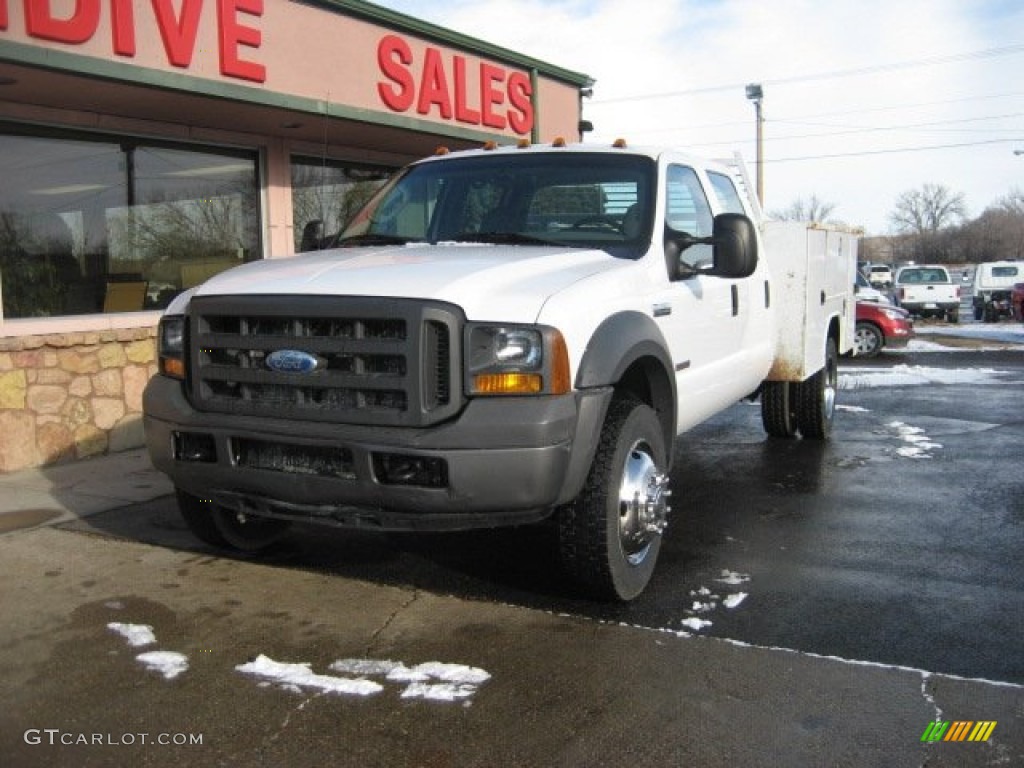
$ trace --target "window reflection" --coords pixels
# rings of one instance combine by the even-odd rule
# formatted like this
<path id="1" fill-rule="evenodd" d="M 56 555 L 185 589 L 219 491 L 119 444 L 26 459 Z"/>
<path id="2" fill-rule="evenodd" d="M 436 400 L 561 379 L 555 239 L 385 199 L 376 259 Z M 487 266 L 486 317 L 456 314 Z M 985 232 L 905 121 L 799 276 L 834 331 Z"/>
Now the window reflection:
<path id="1" fill-rule="evenodd" d="M 390 176 L 393 169 L 297 157 L 293 157 L 291 167 L 295 252 L 311 251 L 332 246 L 335 237 Z"/>
<path id="2" fill-rule="evenodd" d="M 0 173 L 6 182 L 0 187 L 0 273 L 4 318 L 18 318 L 164 308 L 176 294 L 231 266 L 259 256 L 260 248 L 256 155 L 164 146 L 127 140 L 59 135 L 44 137 L 0 131 Z"/>

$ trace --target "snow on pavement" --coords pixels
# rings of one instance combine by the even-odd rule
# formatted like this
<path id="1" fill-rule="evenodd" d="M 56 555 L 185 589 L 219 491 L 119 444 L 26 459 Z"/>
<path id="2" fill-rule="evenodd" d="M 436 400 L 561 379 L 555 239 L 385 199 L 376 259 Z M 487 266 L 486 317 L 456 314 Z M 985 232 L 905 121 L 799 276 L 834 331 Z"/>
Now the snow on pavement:
<path id="1" fill-rule="evenodd" d="M 369 659 L 341 659 L 329 665 L 328 670 L 355 677 L 316 674 L 310 668 L 310 663 L 284 663 L 260 654 L 254 661 L 234 667 L 236 671 L 278 684 L 286 690 L 314 689 L 326 693 L 368 696 L 382 692 L 386 688 L 380 683 L 366 678 L 376 676 L 403 686 L 400 697 L 450 702 L 470 698 L 476 693 L 480 685 L 490 679 L 491 675 L 482 669 L 456 664 L 438 662 L 428 662 L 410 667 L 401 662 Z"/>
<path id="2" fill-rule="evenodd" d="M 240 673 L 253 676 L 265 681 L 276 683 L 288 689 L 313 689 L 325 693 L 367 696 L 381 692 L 384 687 L 378 683 L 361 678 L 346 678 L 317 674 L 311 671 L 309 662 L 293 663 L 279 662 L 261 654 L 257 658 L 250 662 L 236 666 L 235 670 Z"/>
<path id="3" fill-rule="evenodd" d="M 930 451 L 942 448 L 942 444 L 933 442 L 927 436 L 924 429 L 908 425 L 900 421 L 892 421 L 884 426 L 896 431 L 897 435 L 906 445 L 897 449 L 897 454 L 905 458 L 924 459 L 932 458 Z"/>
<path id="4" fill-rule="evenodd" d="M 838 385 L 839 390 L 857 390 L 886 387 L 956 384 L 983 385 L 994 385 L 1007 383 L 1006 377 L 1010 372 L 987 368 L 959 368 L 953 369 L 925 366 L 900 364 L 886 369 L 866 367 L 845 367 L 840 370 Z"/>
<path id="5" fill-rule="evenodd" d="M 180 653 L 168 651 L 151 651 L 136 655 L 136 660 L 146 666 L 147 670 L 158 672 L 167 680 L 173 679 L 189 669 L 188 657 Z"/>
<path id="6" fill-rule="evenodd" d="M 278 685 L 281 689 L 296 693 L 312 690 L 320 693 L 366 697 L 385 691 L 383 683 L 366 678 L 377 677 L 401 687 L 401 698 L 451 702 L 470 699 L 492 675 L 482 669 L 464 665 L 432 661 L 410 666 L 398 661 L 367 659 L 341 659 L 330 664 L 328 670 L 342 675 L 330 675 L 313 672 L 310 662 L 280 662 L 260 653 L 255 659 L 234 667 L 235 671 L 259 679 L 261 686 Z M 169 681 L 190 669 L 187 655 L 175 651 L 155 650 L 138 654 L 135 659 L 148 670 L 157 672 Z M 110 622 L 106 628 L 120 635 L 132 648 L 157 644 L 156 636 L 151 625 Z"/>
<path id="7" fill-rule="evenodd" d="M 747 592 L 739 592 L 728 594 L 723 597 L 704 586 L 695 590 L 691 590 L 689 594 L 691 598 L 700 598 L 693 601 L 687 613 L 691 615 L 680 621 L 683 626 L 694 631 L 700 631 L 713 624 L 711 620 L 699 617 L 711 613 L 718 609 L 719 605 L 729 610 L 736 609 L 748 596 Z M 749 575 L 724 569 L 714 581 L 732 586 L 742 584 L 750 581 Z"/>
<path id="8" fill-rule="evenodd" d="M 151 626 L 147 625 L 143 625 L 129 624 L 117 622 L 112 622 L 107 624 L 107 628 L 125 638 L 131 647 L 139 647 L 156 643 L 156 639 Z"/>
<path id="9" fill-rule="evenodd" d="M 996 323 L 992 324 L 984 323 L 973 324 L 969 323 L 953 325 L 944 324 L 935 326 L 917 323 L 914 328 L 916 336 L 942 336 L 987 341 L 1004 344 L 1024 344 L 1024 324 L 1014 323 Z M 942 347 L 944 351 L 950 351 L 950 347 Z"/>

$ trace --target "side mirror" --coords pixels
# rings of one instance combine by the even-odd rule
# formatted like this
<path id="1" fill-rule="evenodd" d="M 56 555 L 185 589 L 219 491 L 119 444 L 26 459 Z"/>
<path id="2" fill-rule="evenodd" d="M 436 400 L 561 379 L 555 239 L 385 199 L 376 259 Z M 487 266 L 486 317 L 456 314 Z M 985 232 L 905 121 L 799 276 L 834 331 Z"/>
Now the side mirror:
<path id="1" fill-rule="evenodd" d="M 698 238 L 688 233 L 666 229 L 666 258 L 670 258 L 670 271 L 679 279 L 687 279 L 700 274 L 735 279 L 748 277 L 755 271 L 758 259 L 757 239 L 753 222 L 743 214 L 725 213 L 714 217 L 712 237 Z M 694 245 L 712 245 L 712 263 L 692 266 L 679 262 L 679 254 Z"/>
<path id="2" fill-rule="evenodd" d="M 717 215 L 714 220 L 712 240 L 713 248 L 713 266 L 709 274 L 727 278 L 747 278 L 755 271 L 758 261 L 758 250 L 756 232 L 753 222 L 746 215 L 731 213 Z"/>

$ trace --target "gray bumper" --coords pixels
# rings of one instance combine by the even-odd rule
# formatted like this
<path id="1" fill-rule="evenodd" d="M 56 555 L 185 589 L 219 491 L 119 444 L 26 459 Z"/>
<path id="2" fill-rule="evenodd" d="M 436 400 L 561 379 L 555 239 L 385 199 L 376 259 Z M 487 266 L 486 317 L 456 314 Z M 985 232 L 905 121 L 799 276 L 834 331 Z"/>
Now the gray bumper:
<path id="1" fill-rule="evenodd" d="M 151 380 L 144 397 L 146 443 L 154 465 L 184 491 L 246 513 L 353 527 L 370 527 L 388 530 L 450 530 L 516 524 L 544 519 L 554 507 L 576 497 L 586 477 L 612 390 L 593 389 L 555 397 L 473 399 L 456 419 L 430 428 L 387 428 L 256 418 L 195 411 L 188 401 L 179 382 L 158 375 Z M 300 457 L 308 453 L 322 458 L 336 452 L 347 456 L 342 474 L 323 471 L 322 462 L 282 461 L 273 467 L 247 465 L 239 449 L 241 443 L 280 446 Z M 433 486 L 397 482 L 380 474 L 382 457 L 397 457 L 443 464 L 443 482 Z M 181 447 L 181 433 L 196 437 L 214 450 L 200 459 L 188 459 Z"/>

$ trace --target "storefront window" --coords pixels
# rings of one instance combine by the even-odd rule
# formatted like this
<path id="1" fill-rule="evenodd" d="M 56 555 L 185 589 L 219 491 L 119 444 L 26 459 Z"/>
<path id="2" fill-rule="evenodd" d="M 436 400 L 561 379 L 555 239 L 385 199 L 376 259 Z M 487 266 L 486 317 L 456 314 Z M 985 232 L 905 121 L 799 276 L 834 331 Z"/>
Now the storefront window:
<path id="1" fill-rule="evenodd" d="M 291 166 L 295 252 L 317 250 L 327 247 L 363 205 L 383 184 L 394 169 L 336 162 L 297 157 L 293 157 Z"/>
<path id="2" fill-rule="evenodd" d="M 32 136 L 0 130 L 0 274 L 3 314 L 6 319 L 164 308 L 176 294 L 223 270 L 261 254 L 256 154 L 167 146 L 130 139 L 62 135 Z"/>

